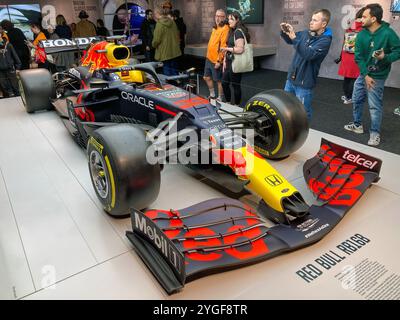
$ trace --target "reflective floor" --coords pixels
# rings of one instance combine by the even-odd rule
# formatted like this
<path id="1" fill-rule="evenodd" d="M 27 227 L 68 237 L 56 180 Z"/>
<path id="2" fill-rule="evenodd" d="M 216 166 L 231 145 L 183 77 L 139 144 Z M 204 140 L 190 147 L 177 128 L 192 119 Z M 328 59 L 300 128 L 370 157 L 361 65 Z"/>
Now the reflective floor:
<path id="1" fill-rule="evenodd" d="M 276 168 L 304 194 L 308 203 L 313 201 L 302 180 L 302 163 L 318 151 L 322 137 L 383 159 L 382 179 L 373 186 L 337 227 L 325 238 L 313 246 L 248 267 L 203 278 L 186 285 L 183 291 L 170 297 L 166 295 L 155 279 L 135 253 L 125 235 L 125 231 L 130 229 L 130 219 L 113 219 L 103 212 L 93 190 L 88 172 L 85 152 L 75 144 L 55 112 L 46 112 L 30 115 L 26 113 L 19 98 L 0 100 L 0 299 L 231 299 L 334 298 L 353 299 L 360 298 L 352 290 L 342 290 L 334 277 L 336 271 L 321 281 L 306 284 L 296 276 L 295 271 L 356 232 L 366 232 L 376 240 L 370 247 L 372 256 L 383 247 L 394 254 L 399 246 L 398 225 L 389 222 L 396 219 L 400 205 L 400 156 L 312 130 L 306 143 L 300 150 L 284 161 L 272 163 Z M 162 171 L 161 193 L 152 207 L 159 208 L 182 208 L 198 202 L 223 195 L 202 182 L 183 167 L 169 165 Z M 398 262 L 390 266 L 395 271 L 400 271 L 400 266 Z M 361 257 L 354 256 L 348 259 L 348 263 Z"/>

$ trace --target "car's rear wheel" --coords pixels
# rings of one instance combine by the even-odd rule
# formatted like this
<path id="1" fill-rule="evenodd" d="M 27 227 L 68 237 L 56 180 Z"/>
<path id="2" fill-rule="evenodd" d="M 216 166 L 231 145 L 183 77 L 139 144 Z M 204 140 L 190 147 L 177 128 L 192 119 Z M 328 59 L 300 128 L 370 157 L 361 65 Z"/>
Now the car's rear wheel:
<path id="1" fill-rule="evenodd" d="M 274 89 L 260 93 L 252 97 L 246 104 L 245 110 L 258 113 L 264 116 L 266 120 L 263 126 L 256 128 L 256 134 L 254 143 L 256 151 L 267 158 L 274 159 L 285 158 L 300 148 L 304 143 L 308 135 L 309 127 L 306 113 L 304 107 L 298 99 L 293 95 L 278 89 Z"/>
<path id="2" fill-rule="evenodd" d="M 119 125 L 109 126 L 103 127 L 95 131 L 89 139 L 87 149 L 89 165 L 89 170 L 93 186 L 97 196 L 106 212 L 115 217 L 126 217 L 129 213 L 129 209 L 134 208 L 140 210 L 145 208 L 153 202 L 158 195 L 160 187 L 160 165 L 157 163 L 153 164 L 147 161 L 146 154 L 151 143 L 146 140 L 145 132 L 139 128 L 128 124 L 121 124 Z"/>
<path id="3" fill-rule="evenodd" d="M 22 100 L 25 108 L 28 113 L 32 113 L 38 111 L 50 109 L 52 108 L 51 102 L 51 98 L 55 97 L 55 89 L 54 82 L 52 78 L 51 73 L 47 69 L 39 68 L 38 69 L 22 70 L 19 74 L 19 87 Z"/>

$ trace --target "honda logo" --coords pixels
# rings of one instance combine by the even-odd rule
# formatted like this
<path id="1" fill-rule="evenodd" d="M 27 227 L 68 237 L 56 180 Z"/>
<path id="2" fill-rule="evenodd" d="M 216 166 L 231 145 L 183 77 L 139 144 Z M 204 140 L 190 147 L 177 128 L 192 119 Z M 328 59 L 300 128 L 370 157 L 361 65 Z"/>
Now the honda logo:
<path id="1" fill-rule="evenodd" d="M 273 187 L 276 187 L 282 184 L 283 183 L 283 179 L 280 176 L 276 175 L 271 175 L 267 177 L 266 176 L 265 180 L 267 183 Z"/>

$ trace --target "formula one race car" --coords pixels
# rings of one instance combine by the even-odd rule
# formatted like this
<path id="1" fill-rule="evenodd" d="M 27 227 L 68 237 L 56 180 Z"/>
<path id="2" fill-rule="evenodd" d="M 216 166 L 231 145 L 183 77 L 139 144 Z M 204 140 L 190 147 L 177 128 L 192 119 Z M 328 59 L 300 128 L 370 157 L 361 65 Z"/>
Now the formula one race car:
<path id="1" fill-rule="evenodd" d="M 169 294 L 180 290 L 186 282 L 208 274 L 254 263 L 316 242 L 331 230 L 370 185 L 378 180 L 382 161 L 324 141 L 316 158 L 305 163 L 304 176 L 308 184 L 324 204 L 320 206 L 309 206 L 298 191 L 264 159 L 283 159 L 302 146 L 308 136 L 308 123 L 304 107 L 296 97 L 281 90 L 271 90 L 257 94 L 247 102 L 244 110 L 234 111 L 194 94 L 190 83 L 183 88 L 173 85 L 171 81 L 184 81 L 191 76 L 187 73 L 169 78 L 156 72 L 159 63 L 128 64 L 129 53 L 119 44 L 103 42 L 91 45 L 86 55 L 86 64 L 52 77 L 44 70 L 29 70 L 20 73 L 21 93 L 26 110 L 32 112 L 54 106 L 77 141 L 87 149 L 89 171 L 95 192 L 105 211 L 116 218 L 131 214 L 133 232 L 126 232 L 137 252 Z M 233 199 L 215 199 L 180 210 L 151 210 L 143 212 L 158 196 L 163 165 L 174 161 L 186 165 L 215 183 L 231 194 L 237 195 L 246 190 L 256 194 L 261 198 L 255 209 Z M 249 137 L 255 140 L 249 144 Z"/>
<path id="2" fill-rule="evenodd" d="M 307 212 L 307 206 L 296 189 L 288 184 L 284 178 L 265 161 L 263 156 L 274 159 L 286 157 L 303 145 L 308 133 L 308 124 L 304 108 L 297 99 L 281 90 L 274 90 L 258 94 L 249 100 L 244 111 L 234 112 L 213 106 L 208 100 L 192 93 L 190 85 L 183 89 L 167 82 L 189 78 L 188 74 L 169 77 L 158 74 L 155 69 L 159 63 L 128 64 L 129 50 L 122 45 L 109 40 L 90 44 L 81 66 L 51 76 L 47 70 L 41 69 L 21 71 L 20 76 L 21 95 L 26 111 L 32 112 L 55 107 L 71 133 L 81 145 L 87 148 L 91 176 L 96 193 L 103 205 L 106 212 L 114 216 L 127 215 L 130 208 L 143 209 L 156 198 L 159 190 L 162 161 L 172 158 L 171 149 L 165 158 L 150 164 L 146 157 L 146 151 L 151 143 L 146 140 L 146 132 L 160 126 L 174 124 L 176 130 L 175 137 L 180 140 L 178 154 L 187 152 L 198 154 L 197 160 L 211 154 L 213 159 L 211 165 L 191 167 L 236 193 L 246 188 L 259 194 L 273 211 L 297 216 Z M 250 145 L 241 135 L 234 132 L 234 128 L 253 129 L 254 145 Z M 265 178 L 280 180 L 280 193 L 273 192 L 275 188 L 274 182 L 270 183 Z M 192 131 L 200 138 L 189 143 L 181 142 L 189 136 Z M 254 170 L 248 170 L 246 164 L 254 163 Z M 276 219 L 285 219 L 283 215 L 277 214 Z M 226 167 L 233 169 L 227 172 Z"/>

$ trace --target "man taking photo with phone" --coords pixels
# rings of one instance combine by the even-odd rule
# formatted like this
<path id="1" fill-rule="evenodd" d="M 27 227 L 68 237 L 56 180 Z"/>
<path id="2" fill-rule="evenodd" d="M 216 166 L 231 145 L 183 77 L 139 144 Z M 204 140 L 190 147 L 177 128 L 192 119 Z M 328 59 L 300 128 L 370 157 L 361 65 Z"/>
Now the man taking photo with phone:
<path id="1" fill-rule="evenodd" d="M 309 25 L 309 30 L 295 32 L 293 26 L 287 23 L 281 23 L 281 37 L 289 44 L 293 45 L 296 52 L 288 71 L 288 75 L 284 90 L 292 93 L 301 101 L 305 108 L 309 120 L 312 116 L 312 108 L 311 104 L 313 96 L 313 90 L 315 86 L 320 67 L 330 48 L 332 40 L 332 32 L 327 26 L 330 19 L 330 12 L 326 9 L 321 9 L 313 12 L 312 18 Z"/>
<path id="2" fill-rule="evenodd" d="M 356 39 L 355 50 L 355 60 L 360 69 L 360 75 L 357 79 L 354 85 L 353 96 L 353 121 L 344 126 L 345 129 L 360 134 L 364 133 L 362 122 L 362 115 L 364 102 L 368 98 L 369 109 L 371 118 L 370 135 L 368 145 L 375 146 L 379 145 L 381 137 L 380 137 L 383 107 L 383 101 L 384 85 L 391 69 L 391 64 L 400 58 L 400 39 L 393 29 L 390 28 L 388 23 L 383 21 L 383 8 L 378 4 L 370 4 L 366 6 L 362 16 L 362 25 L 364 29 L 358 35 Z"/>

